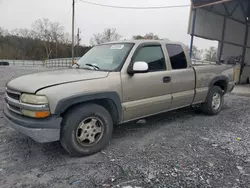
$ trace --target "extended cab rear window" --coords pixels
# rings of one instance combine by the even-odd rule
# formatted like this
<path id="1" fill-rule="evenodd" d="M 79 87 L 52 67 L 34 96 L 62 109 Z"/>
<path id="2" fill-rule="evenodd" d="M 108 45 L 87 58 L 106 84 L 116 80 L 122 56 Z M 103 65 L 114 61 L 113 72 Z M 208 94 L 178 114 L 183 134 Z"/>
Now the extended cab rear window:
<path id="1" fill-rule="evenodd" d="M 175 44 L 167 44 L 166 46 L 169 56 L 172 68 L 173 69 L 183 69 L 187 68 L 187 62 L 185 54 L 183 49 L 181 45 Z"/>

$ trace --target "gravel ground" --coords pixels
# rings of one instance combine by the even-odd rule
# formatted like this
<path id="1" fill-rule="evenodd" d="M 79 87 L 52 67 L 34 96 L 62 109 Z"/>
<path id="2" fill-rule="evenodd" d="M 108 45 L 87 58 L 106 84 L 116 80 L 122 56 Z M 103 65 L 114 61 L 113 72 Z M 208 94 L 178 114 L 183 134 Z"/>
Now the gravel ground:
<path id="1" fill-rule="evenodd" d="M 81 158 L 72 158 L 64 151 L 59 142 L 47 144 L 39 144 L 6 126 L 2 116 L 4 83 L 10 78 L 29 73 L 44 70 L 40 68 L 0 68 L 0 172 L 0 187 L 45 188 L 54 187 L 84 187 L 88 188 L 97 187 L 122 187 L 126 188 L 153 187 L 159 188 L 182 187 L 212 187 L 227 188 L 250 187 L 250 106 L 250 98 L 242 96 L 232 95 L 226 95 L 224 108 L 220 115 L 211 117 L 196 113 L 189 109 L 185 109 L 147 118 L 146 123 L 140 124 L 130 123 L 120 126 L 115 130 L 113 138 L 109 146 L 103 151 L 92 156 Z"/>

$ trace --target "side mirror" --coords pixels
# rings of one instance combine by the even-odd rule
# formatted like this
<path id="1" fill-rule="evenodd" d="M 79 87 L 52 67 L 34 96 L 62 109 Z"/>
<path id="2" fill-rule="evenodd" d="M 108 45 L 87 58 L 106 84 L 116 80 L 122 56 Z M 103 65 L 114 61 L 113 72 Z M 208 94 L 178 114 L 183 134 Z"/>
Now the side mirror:
<path id="1" fill-rule="evenodd" d="M 135 62 L 133 65 L 133 68 L 132 69 L 133 73 L 144 73 L 148 72 L 148 70 L 149 68 L 147 63 L 142 61 L 137 61 L 139 62 Z"/>

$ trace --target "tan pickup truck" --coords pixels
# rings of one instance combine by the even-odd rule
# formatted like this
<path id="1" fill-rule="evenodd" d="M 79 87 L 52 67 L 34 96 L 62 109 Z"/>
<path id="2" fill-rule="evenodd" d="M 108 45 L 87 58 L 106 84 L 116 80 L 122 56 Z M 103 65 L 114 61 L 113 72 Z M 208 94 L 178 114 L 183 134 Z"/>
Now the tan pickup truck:
<path id="1" fill-rule="evenodd" d="M 209 115 L 216 115 L 222 109 L 224 94 L 231 91 L 234 86 L 234 74 L 233 67 L 228 65 L 202 65 L 192 66 L 186 46 L 180 43 L 161 40 L 138 40 L 132 41 L 113 42 L 95 46 L 82 57 L 72 68 L 32 74 L 16 78 L 6 83 L 6 103 L 4 109 L 5 118 L 8 124 L 18 131 L 32 138 L 38 142 L 51 142 L 60 140 L 63 147 L 71 154 L 77 156 L 89 155 L 98 152 L 106 146 L 111 139 L 114 126 L 125 122 L 188 106 L 199 106 L 203 112 Z"/>

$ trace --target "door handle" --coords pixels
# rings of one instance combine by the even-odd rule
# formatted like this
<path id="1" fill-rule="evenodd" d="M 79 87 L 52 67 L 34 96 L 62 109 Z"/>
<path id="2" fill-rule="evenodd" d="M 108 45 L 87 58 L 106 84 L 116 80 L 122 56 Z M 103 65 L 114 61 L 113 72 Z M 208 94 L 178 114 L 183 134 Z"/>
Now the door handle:
<path id="1" fill-rule="evenodd" d="M 171 81 L 171 77 L 167 76 L 165 77 L 163 77 L 163 82 L 165 83 L 169 83 Z"/>

